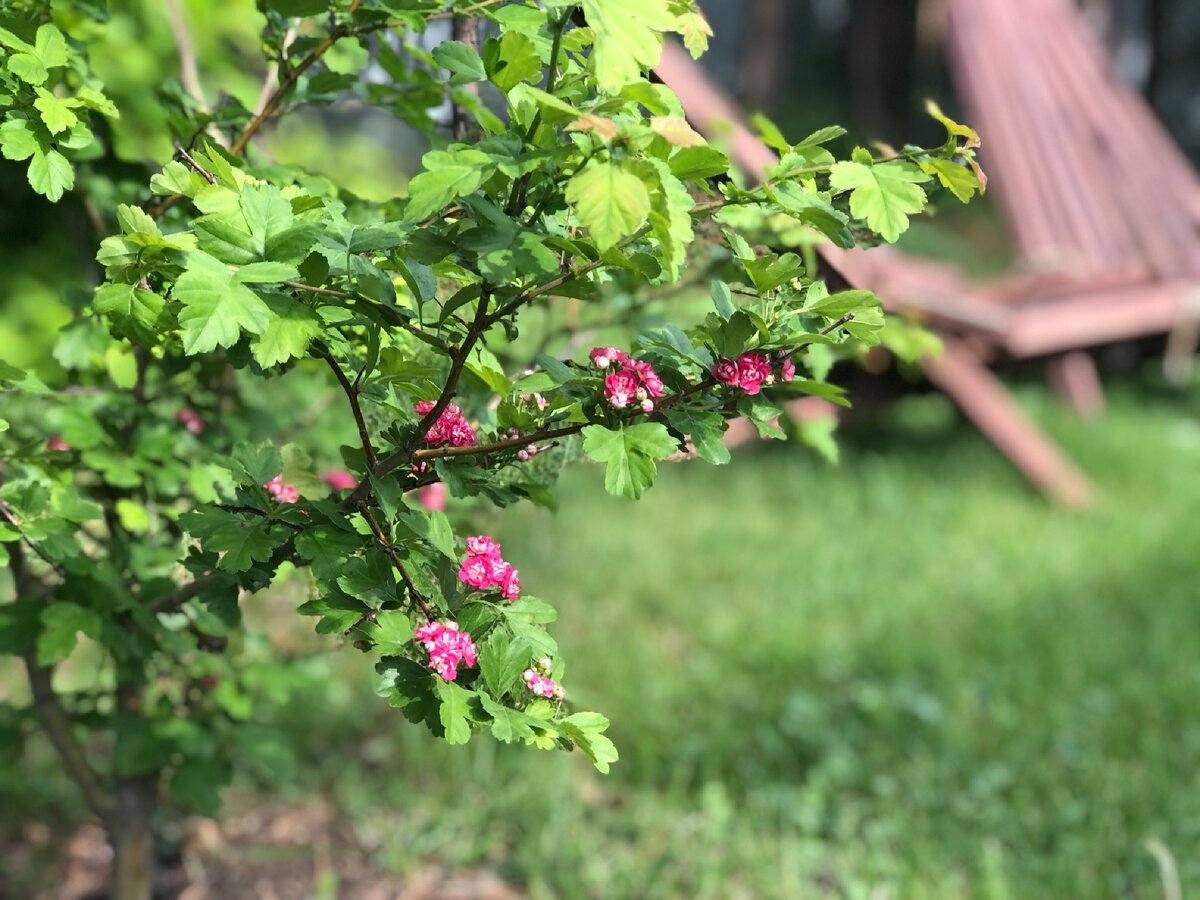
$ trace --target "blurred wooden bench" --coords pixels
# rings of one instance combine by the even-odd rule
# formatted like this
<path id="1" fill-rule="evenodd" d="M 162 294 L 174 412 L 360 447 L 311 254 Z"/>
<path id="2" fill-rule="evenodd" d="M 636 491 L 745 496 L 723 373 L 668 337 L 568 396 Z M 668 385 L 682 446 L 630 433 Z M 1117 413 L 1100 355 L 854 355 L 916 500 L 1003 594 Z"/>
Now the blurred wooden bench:
<path id="1" fill-rule="evenodd" d="M 1140 95 L 1119 80 L 1103 49 L 1070 0 L 949 0 L 947 31 L 951 63 L 969 121 L 984 138 L 981 154 L 1019 254 L 1018 272 L 989 285 L 972 283 L 953 267 L 883 248 L 866 251 L 822 247 L 823 258 L 850 283 L 876 292 L 889 310 L 917 316 L 944 337 L 945 353 L 924 361 L 924 371 L 1038 488 L 1063 503 L 1087 504 L 1093 491 L 1086 477 L 1034 424 L 985 365 L 998 357 L 1047 357 L 1052 383 L 1081 412 L 1097 411 L 1104 395 L 1087 347 L 1154 334 L 1168 333 L 1168 363 L 1186 373 L 1200 330 L 1200 180 Z M 758 177 L 777 162 L 776 154 L 745 127 L 737 109 L 681 47 L 668 44 L 656 73 L 677 93 L 696 127 L 720 135 L 737 164 Z"/>

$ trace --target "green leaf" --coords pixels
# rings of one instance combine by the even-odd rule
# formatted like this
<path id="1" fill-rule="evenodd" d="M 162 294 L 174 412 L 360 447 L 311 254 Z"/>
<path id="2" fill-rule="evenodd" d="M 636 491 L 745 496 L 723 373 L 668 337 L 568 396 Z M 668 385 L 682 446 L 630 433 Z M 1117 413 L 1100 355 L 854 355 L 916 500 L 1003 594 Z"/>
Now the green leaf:
<path id="1" fill-rule="evenodd" d="M 781 183 L 774 188 L 774 197 L 781 208 L 795 219 L 816 229 L 842 247 L 847 248 L 854 246 L 854 239 L 848 227 L 848 220 L 845 214 L 835 209 L 829 201 L 815 192 L 808 190 L 799 184 L 791 181 Z"/>
<path id="2" fill-rule="evenodd" d="M 155 293 L 132 285 L 111 283 L 99 286 L 92 303 L 96 311 L 109 317 L 119 330 L 140 344 L 149 345 L 156 343 L 161 329 L 166 323 L 164 314 L 166 299 Z"/>
<path id="3" fill-rule="evenodd" d="M 872 291 L 858 289 L 852 289 L 814 298 L 813 291 L 809 290 L 803 311 L 807 313 L 816 313 L 831 319 L 837 319 L 850 312 L 858 312 L 868 308 L 876 308 L 880 306 L 880 301 Z"/>
<path id="4" fill-rule="evenodd" d="M 35 86 L 45 83 L 48 77 L 48 71 L 40 59 L 29 53 L 17 53 L 8 59 L 7 67 L 10 72 L 22 81 Z"/>
<path id="5" fill-rule="evenodd" d="M 492 718 L 491 731 L 495 738 L 506 743 L 533 737 L 534 733 L 530 723 L 531 719 L 522 712 L 506 707 L 485 693 L 481 693 L 477 695 L 484 709 Z"/>
<path id="6" fill-rule="evenodd" d="M 490 81 L 504 94 L 522 82 L 534 82 L 540 80 L 542 73 L 542 64 L 538 56 L 535 45 L 529 38 L 517 31 L 509 31 L 503 34 L 499 42 L 499 54 L 493 71 L 489 73 Z"/>
<path id="7" fill-rule="evenodd" d="M 608 250 L 623 238 L 637 231 L 651 209 L 651 198 L 643 182 L 621 164 L 610 159 L 602 160 L 593 159 L 583 170 L 571 178 L 567 185 L 566 198 L 601 250 Z"/>
<path id="8" fill-rule="evenodd" d="M 894 243 L 909 226 L 909 216 L 921 212 L 926 204 L 926 194 L 917 184 L 930 180 L 929 176 L 913 165 L 906 162 L 887 162 L 868 165 L 860 162 L 843 161 L 832 165 L 830 173 L 830 184 L 835 190 L 850 190 L 850 207 L 852 215 L 863 220 L 889 243 Z"/>
<path id="9" fill-rule="evenodd" d="M 271 294 L 260 298 L 272 314 L 265 328 L 260 335 L 251 341 L 252 352 L 256 362 L 264 369 L 305 355 L 312 340 L 324 333 L 324 325 L 317 313 L 305 304 L 291 297 Z"/>
<path id="10" fill-rule="evenodd" d="M 65 157 L 56 150 L 51 149 L 43 153 L 39 151 L 34 153 L 28 171 L 28 181 L 36 192 L 43 195 L 52 202 L 57 202 L 66 190 L 74 187 L 74 170 Z"/>
<path id="11" fill-rule="evenodd" d="M 980 188 L 980 181 L 972 169 L 949 160 L 937 158 L 929 160 L 921 163 L 921 168 L 926 172 L 937 177 L 940 183 L 964 204 L 969 202 L 974 195 Z"/>
<path id="12" fill-rule="evenodd" d="M 613 430 L 596 425 L 585 427 L 582 431 L 584 452 L 594 460 L 607 463 L 605 485 L 609 493 L 637 500 L 653 482 L 657 474 L 655 459 L 670 456 L 678 450 L 678 445 L 662 423 L 641 423 Z"/>
<path id="13" fill-rule="evenodd" d="M 619 756 L 616 746 L 602 733 L 609 728 L 609 720 L 601 714 L 593 712 L 580 712 L 567 717 L 559 723 L 563 731 L 574 740 L 583 752 L 591 758 L 596 768 L 602 773 L 607 773 L 611 763 L 616 762 Z"/>
<path id="14" fill-rule="evenodd" d="M 644 160 L 644 170 L 652 187 L 649 219 L 653 235 L 659 241 L 661 262 L 671 281 L 678 281 L 686 261 L 687 248 L 694 238 L 691 211 L 696 204 L 684 185 L 670 170 L 666 163 L 657 159 Z"/>
<path id="15" fill-rule="evenodd" d="M 468 743 L 471 733 L 468 701 L 476 696 L 475 692 L 467 690 L 452 682 L 445 681 L 438 678 L 436 686 L 437 693 L 441 700 L 439 718 L 444 729 L 446 742 L 453 745 Z"/>
<path id="16" fill-rule="evenodd" d="M 495 629 L 479 650 L 479 661 L 482 677 L 492 695 L 500 697 L 517 687 L 523 671 L 528 668 L 532 659 L 532 649 L 529 643 L 523 639 L 512 639 L 504 629 Z"/>
<path id="17" fill-rule="evenodd" d="M 705 461 L 715 465 L 727 464 L 731 459 L 730 452 L 723 442 L 725 427 L 724 420 L 720 414 L 713 412 L 695 412 L 684 410 L 667 410 L 663 413 L 672 428 L 688 436 L 699 457 Z"/>
<path id="18" fill-rule="evenodd" d="M 675 17 L 670 11 L 667 0 L 581 0 L 587 22 L 594 32 L 594 48 L 590 58 L 599 89 L 607 94 L 617 93 L 621 87 L 642 77 L 642 70 L 658 65 L 663 39 L 661 32 L 671 30 L 675 24 Z"/>
<path id="19" fill-rule="evenodd" d="M 409 199 L 404 211 L 404 221 L 410 222 L 423 219 L 439 211 L 460 197 L 475 191 L 496 167 L 492 158 L 480 150 L 469 148 L 432 151 L 425 154 L 422 161 L 425 170 L 409 182 Z"/>
<path id="20" fill-rule="evenodd" d="M 265 562 L 270 558 L 274 550 L 282 541 L 282 536 L 270 530 L 269 525 L 263 520 L 249 522 L 232 521 L 219 527 L 203 542 L 204 550 L 219 552 L 224 554 L 218 564 L 222 570 L 236 573 L 248 570 L 254 562 Z"/>
<path id="21" fill-rule="evenodd" d="M 150 522 L 150 514 L 146 506 L 134 500 L 127 498 L 122 498 L 117 500 L 115 508 L 122 525 L 127 531 L 136 534 L 144 534 L 149 530 Z"/>
<path id="22" fill-rule="evenodd" d="M 229 347 L 238 342 L 242 330 L 258 335 L 263 334 L 272 323 L 273 313 L 267 303 L 252 291 L 235 280 L 234 274 L 224 264 L 203 252 L 193 252 L 188 254 L 188 267 L 175 284 L 172 296 L 183 305 L 179 315 L 184 350 L 187 356 L 212 351 L 218 346 Z"/>
<path id="23" fill-rule="evenodd" d="M 390 610 L 377 613 L 376 619 L 361 628 L 382 655 L 399 655 L 410 648 L 412 640 L 412 626 L 408 617 L 398 610 Z"/>
<path id="24" fill-rule="evenodd" d="M 684 181 L 698 181 L 728 172 L 730 164 L 726 155 L 719 150 L 710 146 L 683 147 L 671 156 L 668 163 L 674 175 Z"/>
<path id="25" fill-rule="evenodd" d="M 0 126 L 0 152 L 5 158 L 16 161 L 24 160 L 35 154 L 40 154 L 44 152 L 44 148 L 28 121 L 22 118 L 10 118 Z"/>
<path id="26" fill-rule="evenodd" d="M 460 41 L 443 41 L 431 53 L 437 64 L 451 72 L 450 85 L 457 85 L 485 80 L 487 76 L 482 60 L 475 49 Z"/>
<path id="27" fill-rule="evenodd" d="M 293 280 L 299 278 L 299 271 L 295 266 L 289 263 L 261 261 L 240 266 L 235 274 L 235 279 L 241 283 L 276 283 L 288 280 Z"/>
<path id="28" fill-rule="evenodd" d="M 65 66 L 68 62 L 68 50 L 65 38 L 55 25 L 48 23 L 40 26 L 36 34 L 34 51 L 42 63 L 47 69 Z"/>
<path id="29" fill-rule="evenodd" d="M 44 608 L 41 614 L 43 629 L 37 640 L 37 659 L 40 665 L 50 665 L 67 657 L 74 650 L 79 632 L 98 640 L 103 626 L 98 612 L 73 603 L 63 602 L 54 602 Z"/>
<path id="30" fill-rule="evenodd" d="M 39 88 L 37 98 L 32 105 L 39 111 L 41 119 L 52 135 L 68 130 L 77 123 L 78 119 L 72 108 L 74 102 L 61 99 L 46 91 Z"/>
<path id="31" fill-rule="evenodd" d="M 729 285 L 714 278 L 710 283 L 710 293 L 716 310 L 721 319 L 728 319 L 737 311 L 732 299 L 732 293 Z"/>

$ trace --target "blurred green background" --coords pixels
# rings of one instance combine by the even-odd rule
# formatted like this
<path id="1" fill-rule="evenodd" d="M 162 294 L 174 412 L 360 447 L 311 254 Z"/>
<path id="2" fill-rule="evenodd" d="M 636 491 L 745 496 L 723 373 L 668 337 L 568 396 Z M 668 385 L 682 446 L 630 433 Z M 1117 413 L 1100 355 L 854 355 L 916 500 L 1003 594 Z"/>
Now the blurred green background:
<path id="1" fill-rule="evenodd" d="M 580 758 L 531 754 L 478 738 L 465 748 L 443 747 L 371 697 L 373 673 L 358 654 L 317 636 L 292 612 L 306 585 L 302 573 L 243 603 L 253 628 L 239 654 L 259 695 L 237 778 L 217 823 L 163 818 L 167 852 L 209 896 L 305 896 L 772 897 L 1159 897 L 1200 890 L 1200 582 L 1197 561 L 1200 437 L 1196 391 L 1164 388 L 1152 343 L 1102 353 L 1110 409 L 1099 422 L 1079 422 L 1046 391 L 1036 367 L 1005 373 L 1022 402 L 1101 487 L 1096 508 L 1074 513 L 1047 506 L 943 398 L 895 371 L 860 392 L 864 407 L 840 428 L 837 467 L 797 447 L 756 446 L 737 452 L 734 466 L 667 465 L 659 483 L 638 506 L 604 495 L 600 474 L 585 464 L 567 472 L 558 515 L 522 507 L 505 513 L 452 505 L 451 516 L 503 541 L 529 592 L 556 600 L 570 697 L 609 714 L 622 761 L 604 778 Z M 765 4 L 712 3 L 715 72 L 797 137 L 810 125 L 840 120 L 862 135 L 919 138 L 919 98 L 931 93 L 954 106 L 935 45 L 921 38 L 922 3 L 788 2 L 783 58 L 768 77 L 784 88 L 756 98 L 746 42 Z M 52 340 L 85 295 L 94 243 L 77 197 L 51 208 L 21 189 L 21 168 L 0 160 L 0 359 L 35 364 L 53 381 Z M 79 802 L 36 736 L 18 757 L 0 747 L 0 864 L 16 897 L 86 885 L 88 834 Z M 402 126 L 347 106 L 295 117 L 264 140 L 263 157 L 307 164 L 352 190 L 399 195 L 420 148 Z M 174 49 L 160 3 L 114 0 L 108 46 L 95 61 L 127 115 L 111 139 L 128 161 L 168 157 L 145 85 L 176 77 Z M 1154 52 L 1142 79 L 1182 144 L 1194 151 L 1196 60 L 1174 64 L 1200 37 L 1194 5 L 1109 2 L 1112 41 L 1143 40 Z M 249 2 L 215 4 L 186 2 L 210 102 L 223 90 L 252 105 L 261 76 L 251 65 L 261 22 Z M 982 273 L 1004 268 L 1009 253 L 1003 229 L 987 206 L 946 210 L 905 237 L 906 249 L 955 259 Z M 263 395 L 264 417 L 295 407 L 306 424 L 326 422 L 320 371 L 299 367 Z M 896 83 L 876 93 L 845 39 L 851 28 L 877 28 L 881 47 L 900 46 Z M 21 702 L 26 690 L 19 668 L 0 662 L 0 701 Z M 92 677 L 86 647 L 65 675 L 81 690 Z"/>

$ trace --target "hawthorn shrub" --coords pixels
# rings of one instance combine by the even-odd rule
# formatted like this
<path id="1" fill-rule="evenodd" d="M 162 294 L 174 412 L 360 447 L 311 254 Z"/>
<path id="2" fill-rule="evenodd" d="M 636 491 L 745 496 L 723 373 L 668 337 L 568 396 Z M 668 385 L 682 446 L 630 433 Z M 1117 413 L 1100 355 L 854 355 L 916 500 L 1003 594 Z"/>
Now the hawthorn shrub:
<path id="1" fill-rule="evenodd" d="M 721 150 L 690 128 L 673 93 L 647 76 L 671 34 L 700 55 L 710 33 L 693 0 L 456 0 L 259 0 L 266 81 L 256 110 L 227 97 L 211 109 L 175 85 L 156 86 L 176 152 L 162 168 L 113 149 L 111 124 L 121 113 L 89 66 L 89 48 L 105 30 L 104 3 L 15 0 L 0 19 L 0 152 L 25 166 L 30 188 L 51 202 L 73 195 L 105 234 L 94 249 L 102 279 L 58 338 L 54 378 L 0 364 L 0 551 L 16 592 L 0 609 L 0 651 L 23 657 L 33 697 L 30 708 L 5 710 L 4 727 L 19 732 L 36 719 L 115 846 L 114 896 L 149 897 L 153 816 L 165 791 L 177 805 L 211 811 L 239 755 L 248 753 L 246 692 L 231 652 L 242 628 L 241 605 L 285 571 L 307 569 L 310 596 L 296 611 L 376 667 L 380 699 L 449 744 L 465 743 L 477 733 L 542 750 L 581 750 L 603 773 L 618 759 L 601 713 L 572 709 L 570 677 L 549 630 L 556 610 L 519 579 L 521 548 L 455 532 L 442 508 L 447 494 L 505 507 L 522 499 L 549 505 L 561 466 L 582 456 L 603 464 L 606 490 L 635 500 L 654 483 L 658 461 L 686 454 L 715 465 L 730 461 L 721 437 L 729 418 L 747 417 L 765 437 L 780 437 L 778 399 L 799 393 L 842 399 L 826 378 L 832 360 L 890 335 L 920 353 L 864 290 L 830 293 L 816 272 L 816 241 L 847 247 L 896 240 L 937 189 L 967 201 L 980 187 L 973 132 L 932 110 L 948 129 L 944 145 L 837 158 L 824 146 L 845 133 L 828 127 L 792 145 L 767 121 L 760 127 L 782 157 L 761 186 L 747 185 Z M 254 142 L 263 127 L 296 109 L 348 98 L 388 112 L 427 135 L 432 145 L 402 200 L 368 202 L 301 168 L 276 164 Z M 649 329 L 625 346 L 572 347 L 529 313 L 563 301 L 608 310 L 618 324 L 648 298 L 699 286 L 712 296 L 704 318 Z M 290 428 L 263 435 L 255 411 L 265 385 L 319 372 L 338 386 L 358 440 L 329 459 L 323 435 Z M 55 669 L 75 653 L 81 634 L 104 650 L 102 689 L 85 695 L 56 690 Z M 423 50 L 422 34 L 447 19 L 456 38 Z M 448 100 L 453 120 L 439 125 L 434 112 Z"/>

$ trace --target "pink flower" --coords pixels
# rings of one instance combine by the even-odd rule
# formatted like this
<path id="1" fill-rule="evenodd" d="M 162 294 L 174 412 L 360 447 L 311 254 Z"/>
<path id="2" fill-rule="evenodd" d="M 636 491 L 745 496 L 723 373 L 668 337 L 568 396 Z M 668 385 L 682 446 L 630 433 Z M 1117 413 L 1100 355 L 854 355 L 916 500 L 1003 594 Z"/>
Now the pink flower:
<path id="1" fill-rule="evenodd" d="M 544 410 L 549 403 L 541 393 L 526 393 L 521 395 L 521 401 L 534 404 L 539 411 Z"/>
<path id="2" fill-rule="evenodd" d="M 748 394 L 753 395 L 758 393 L 764 383 L 769 383 L 772 377 L 772 369 L 768 358 L 765 354 L 757 352 L 748 352 L 741 355 L 737 363 L 741 388 Z"/>
<path id="3" fill-rule="evenodd" d="M 712 377 L 720 383 L 739 387 L 748 394 L 753 395 L 758 394 L 764 384 L 770 384 L 774 377 L 770 361 L 766 354 L 759 352 L 745 352 L 736 361 L 726 358 L 720 359 L 711 370 Z"/>
<path id="4" fill-rule="evenodd" d="M 282 475 L 278 475 L 262 486 L 279 502 L 287 504 L 294 504 L 299 500 L 298 490 L 293 486 L 282 483 Z"/>
<path id="5" fill-rule="evenodd" d="M 740 385 L 740 375 L 736 361 L 726 358 L 722 358 L 712 367 L 711 372 L 712 377 L 719 383 L 731 385 Z"/>
<path id="6" fill-rule="evenodd" d="M 634 375 L 628 372 L 623 371 L 605 376 L 604 389 L 605 397 L 614 408 L 622 409 L 628 406 L 635 398 L 639 385 Z"/>
<path id="7" fill-rule="evenodd" d="M 62 439 L 58 434 L 54 434 L 48 440 L 46 444 L 46 450 L 54 452 L 68 452 L 72 449 L 71 445 Z"/>
<path id="8" fill-rule="evenodd" d="M 502 596 L 510 602 L 515 602 L 519 597 L 521 589 L 518 570 L 514 568 L 508 563 L 504 563 L 505 569 L 501 577 L 501 585 Z"/>
<path id="9" fill-rule="evenodd" d="M 486 556 L 499 555 L 502 547 L 489 536 L 481 535 L 466 538 L 466 543 L 469 553 L 475 555 L 482 555 Z"/>
<path id="10" fill-rule="evenodd" d="M 546 698 L 562 699 L 564 694 L 563 689 L 551 679 L 530 668 L 522 674 L 529 690 L 535 695 Z"/>
<path id="11" fill-rule="evenodd" d="M 425 437 L 426 442 L 434 445 L 448 443 L 455 447 L 474 446 L 477 442 L 477 437 L 474 430 L 466 420 L 462 411 L 456 404 L 450 403 L 439 416 L 437 420 L 427 431 Z M 434 401 L 421 401 L 416 404 L 416 412 L 423 416 L 433 410 L 436 405 Z"/>
<path id="12" fill-rule="evenodd" d="M 664 385 L 651 364 L 645 360 L 627 360 L 624 370 L 633 373 L 649 395 L 656 398 L 664 395 Z"/>
<path id="13" fill-rule="evenodd" d="M 335 469 L 324 472 L 320 477 L 321 481 L 329 485 L 333 490 L 337 491 L 357 488 L 358 484 L 358 480 L 353 474 L 346 470 L 342 469 Z"/>
<path id="14" fill-rule="evenodd" d="M 204 431 L 206 426 L 201 416 L 193 409 L 185 407 L 177 411 L 174 418 L 190 433 L 196 435 Z"/>
<path id="15" fill-rule="evenodd" d="M 440 511 L 445 509 L 446 505 L 446 490 L 445 485 L 441 482 L 436 482 L 421 489 L 418 494 L 418 501 L 426 508 L 432 511 Z"/>
<path id="16" fill-rule="evenodd" d="M 488 556 L 474 556 L 468 555 L 461 565 L 458 576 L 463 583 L 480 590 L 485 590 L 497 583 L 495 569 L 492 558 Z"/>
<path id="17" fill-rule="evenodd" d="M 795 379 L 796 372 L 796 368 L 794 363 L 790 357 L 785 357 L 780 366 L 780 379 L 784 382 L 789 382 Z"/>
<path id="18" fill-rule="evenodd" d="M 463 583 L 482 591 L 499 588 L 504 598 L 512 602 L 519 598 L 521 587 L 517 570 L 502 558 L 500 545 L 487 535 L 470 537 L 467 540 L 467 555 L 461 564 L 458 576 Z"/>
<path id="19" fill-rule="evenodd" d="M 414 630 L 414 639 L 423 646 L 429 654 L 428 668 L 435 670 L 444 681 L 454 681 L 457 677 L 457 666 L 463 662 L 467 667 L 474 667 L 477 662 L 476 648 L 468 632 L 459 632 L 459 626 L 454 622 L 439 623 L 432 621 Z"/>

